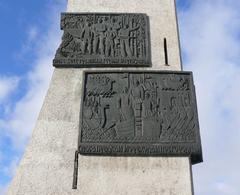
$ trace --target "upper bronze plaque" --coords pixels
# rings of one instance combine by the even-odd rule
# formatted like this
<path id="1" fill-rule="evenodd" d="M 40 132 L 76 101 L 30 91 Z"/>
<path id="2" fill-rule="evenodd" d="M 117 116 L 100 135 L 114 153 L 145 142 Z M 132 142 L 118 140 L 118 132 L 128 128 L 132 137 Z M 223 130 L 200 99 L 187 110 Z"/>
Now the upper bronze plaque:
<path id="1" fill-rule="evenodd" d="M 64 31 L 61 44 L 56 54 L 53 64 L 56 67 L 94 67 L 98 66 L 111 67 L 118 67 L 122 66 L 126 67 L 131 66 L 150 66 L 151 63 L 149 28 L 149 20 L 146 14 L 97 13 L 86 13 L 82 14 L 78 13 L 63 13 L 61 19 L 61 27 Z"/>
<path id="2" fill-rule="evenodd" d="M 83 92 L 83 97 L 81 109 L 79 151 L 82 154 L 117 155 L 163 156 L 191 156 L 192 162 L 197 163 L 202 161 L 202 155 L 197 112 L 195 93 L 192 76 L 191 72 L 181 72 L 147 71 L 143 72 L 135 71 L 111 71 L 93 72 L 89 71 L 85 73 Z"/>

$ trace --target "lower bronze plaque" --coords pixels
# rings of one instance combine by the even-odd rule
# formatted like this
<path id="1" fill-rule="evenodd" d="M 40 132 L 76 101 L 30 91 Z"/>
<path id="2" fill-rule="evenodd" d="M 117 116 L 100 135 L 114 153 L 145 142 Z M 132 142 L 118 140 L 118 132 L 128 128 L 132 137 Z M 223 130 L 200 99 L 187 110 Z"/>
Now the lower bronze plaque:
<path id="1" fill-rule="evenodd" d="M 191 72 L 141 71 L 86 71 L 84 74 L 83 99 L 82 98 L 80 125 L 79 148 L 80 154 L 105 155 L 144 156 L 191 156 L 192 163 L 197 163 L 202 162 L 202 155 L 197 110 L 194 86 Z"/>

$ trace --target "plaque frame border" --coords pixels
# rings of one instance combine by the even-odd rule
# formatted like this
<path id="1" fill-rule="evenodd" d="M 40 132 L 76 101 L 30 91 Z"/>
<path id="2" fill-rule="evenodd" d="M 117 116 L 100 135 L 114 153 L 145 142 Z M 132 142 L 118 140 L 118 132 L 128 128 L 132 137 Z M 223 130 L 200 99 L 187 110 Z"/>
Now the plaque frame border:
<path id="1" fill-rule="evenodd" d="M 80 102 L 80 108 L 78 136 L 78 151 L 80 155 L 89 156 L 100 156 L 123 157 L 189 157 L 191 164 L 195 164 L 203 162 L 202 146 L 201 141 L 200 129 L 198 113 L 197 101 L 195 87 L 193 77 L 193 71 L 187 71 L 155 70 L 147 69 L 143 70 L 135 69 L 137 70 L 132 69 L 114 70 L 116 69 L 103 70 L 99 69 L 97 70 L 83 70 L 82 75 L 81 94 L 82 94 Z M 83 119 L 83 111 L 82 107 L 84 100 L 85 85 L 86 81 L 86 75 L 89 73 L 103 73 L 101 74 L 108 73 L 146 73 L 173 74 L 188 74 L 190 77 L 190 83 L 192 88 L 193 100 L 195 104 L 194 111 L 196 115 L 196 123 L 197 127 L 196 136 L 196 142 L 191 142 L 194 144 L 190 146 L 190 142 L 182 142 L 184 143 L 172 142 L 174 143 L 168 142 L 164 143 L 165 145 L 161 143 L 155 143 L 159 146 L 166 146 L 166 144 L 174 146 L 179 146 L 179 144 L 187 150 L 188 147 L 189 151 L 185 153 L 178 153 L 180 154 L 174 153 L 150 153 L 136 153 L 128 152 L 130 153 L 118 152 L 101 152 L 103 153 L 95 152 L 83 152 L 81 146 L 87 147 L 96 146 L 108 147 L 112 145 L 118 146 L 120 143 L 111 143 L 113 142 L 105 143 L 96 143 L 92 142 L 90 143 L 82 142 L 81 138 L 82 134 L 81 128 Z M 153 146 L 153 143 L 134 142 L 132 145 L 129 143 L 121 143 L 123 145 L 129 145 L 130 148 L 136 148 L 140 145 L 148 148 L 149 147 Z"/>
<path id="2" fill-rule="evenodd" d="M 133 15 L 141 14 L 145 16 L 147 20 L 147 24 L 145 28 L 145 31 L 147 36 L 146 40 L 147 40 L 146 44 L 147 52 L 148 50 L 147 55 L 144 61 L 147 63 L 140 64 L 136 64 L 132 63 L 127 64 L 115 63 L 117 64 L 109 63 L 110 64 L 102 63 L 87 63 L 83 64 L 77 63 L 70 63 L 72 64 L 67 63 L 59 64 L 61 63 L 56 63 L 55 60 L 60 60 L 55 57 L 54 58 L 52 62 L 54 67 L 57 68 L 105 68 L 103 67 L 110 68 L 126 68 L 145 67 L 151 68 L 153 64 L 152 65 L 152 61 L 151 38 L 151 31 L 150 33 L 151 22 L 150 17 L 145 13 L 135 12 L 137 13 L 129 12 L 62 12 L 60 21 L 62 20 L 63 15 L 68 14 L 75 15 L 79 14 L 83 15 L 92 14 L 103 15 L 107 14 L 112 15 L 126 14 Z M 62 27 L 60 22 L 60 28 L 63 32 L 64 34 L 64 30 Z M 133 61 L 136 59 L 128 59 Z M 60 43 L 61 44 L 62 43 L 62 39 Z M 61 45 L 59 45 L 58 50 L 60 46 Z"/>

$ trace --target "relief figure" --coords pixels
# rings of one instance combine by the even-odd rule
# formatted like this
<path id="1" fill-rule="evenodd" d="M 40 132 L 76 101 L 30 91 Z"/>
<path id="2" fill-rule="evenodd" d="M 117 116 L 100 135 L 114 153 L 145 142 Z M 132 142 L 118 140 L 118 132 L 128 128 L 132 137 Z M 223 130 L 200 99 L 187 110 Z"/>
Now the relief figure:
<path id="1" fill-rule="evenodd" d="M 149 92 L 145 92 L 145 97 L 143 101 L 143 117 L 148 118 L 146 117 L 151 117 L 153 114 L 153 104 L 151 100 L 151 96 Z"/>
<path id="2" fill-rule="evenodd" d="M 112 140 L 116 141 L 123 140 L 130 141 L 128 140 L 139 141 L 145 140 L 152 141 L 186 141 L 194 139 L 195 136 L 194 131 L 196 127 L 195 120 L 195 112 L 192 108 L 192 100 L 191 95 L 187 89 L 183 91 L 175 91 L 171 89 L 176 89 L 174 79 L 164 79 L 164 77 L 158 80 L 154 76 L 142 74 L 135 74 L 127 73 L 115 76 L 112 74 L 107 75 L 107 74 L 89 74 L 87 82 L 87 90 L 85 94 L 83 117 L 83 128 L 87 131 L 84 135 L 86 139 L 94 139 L 108 142 Z M 165 80 L 169 85 L 163 89 L 162 84 Z M 112 28 L 110 25 L 108 28 Z"/>
<path id="3" fill-rule="evenodd" d="M 112 56 L 110 57 L 114 57 L 115 53 L 114 52 L 115 49 L 114 44 L 114 40 L 116 36 L 116 34 L 112 27 L 109 27 L 107 32 L 105 33 L 106 39 L 106 46 L 105 53 L 107 57 Z"/>
<path id="4" fill-rule="evenodd" d="M 92 46 L 91 42 L 92 40 L 92 36 L 91 25 L 90 23 L 86 23 L 86 25 L 85 25 L 83 30 L 81 36 L 83 39 L 83 52 L 84 54 L 87 53 L 87 50 L 89 54 L 91 54 L 91 50 Z"/>
<path id="5" fill-rule="evenodd" d="M 64 13 L 61 18 L 61 29 L 65 31 L 62 37 L 62 41 L 53 61 L 53 65 L 57 67 L 78 67 L 104 65 L 116 65 L 141 66 L 150 66 L 151 62 L 150 53 L 150 45 L 149 28 L 148 26 L 149 20 L 146 14 L 124 13 Z"/>
<path id="6" fill-rule="evenodd" d="M 145 97 L 143 101 L 143 136 L 154 139 L 159 139 L 161 135 L 162 129 L 162 125 L 163 121 L 160 115 L 158 115 L 158 108 L 154 108 L 154 105 L 153 100 L 151 95 L 150 92 L 145 92 Z M 157 107 L 159 107 L 159 105 L 155 105 Z"/>
<path id="7" fill-rule="evenodd" d="M 135 126 L 134 119 L 134 113 L 131 102 L 130 103 L 129 91 L 127 87 L 126 87 L 121 94 L 119 94 L 118 104 L 117 106 L 119 110 L 119 120 L 116 126 L 117 134 L 118 136 L 123 137 L 133 137 L 134 135 L 134 124 Z"/>
<path id="8" fill-rule="evenodd" d="M 67 47 L 72 43 L 73 39 L 73 37 L 70 33 L 66 32 L 63 34 L 62 41 L 62 42 L 59 48 L 60 52 L 58 53 L 57 51 L 57 54 L 59 54 L 63 56 L 67 56 L 68 55 L 67 52 L 71 52 L 72 51 L 68 51 Z"/>
<path id="9" fill-rule="evenodd" d="M 99 17 L 98 23 L 93 26 L 93 32 L 94 36 L 93 43 L 93 53 L 96 55 L 98 52 L 99 49 L 101 55 L 104 55 L 104 33 L 106 30 L 106 25 L 102 19 L 100 18 Z"/>
<path id="10" fill-rule="evenodd" d="M 140 27 L 138 26 L 134 28 L 130 28 L 129 25 L 126 24 L 124 27 L 119 30 L 120 45 L 121 49 L 121 56 L 124 57 L 132 57 L 132 52 L 130 46 L 130 32 L 131 32 L 138 29 Z"/>
<path id="11" fill-rule="evenodd" d="M 90 129 L 97 129 L 102 123 L 103 118 L 101 110 L 98 103 L 95 99 L 96 98 L 86 98 L 84 107 L 85 109 L 84 113 L 83 111 L 83 116 L 85 120 L 84 121 L 86 126 Z"/>

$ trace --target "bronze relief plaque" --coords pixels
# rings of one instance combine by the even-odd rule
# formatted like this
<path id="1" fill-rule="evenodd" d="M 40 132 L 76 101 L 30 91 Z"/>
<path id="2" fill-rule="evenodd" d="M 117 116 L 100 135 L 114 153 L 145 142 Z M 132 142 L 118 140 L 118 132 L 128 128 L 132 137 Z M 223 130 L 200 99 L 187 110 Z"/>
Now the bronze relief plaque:
<path id="1" fill-rule="evenodd" d="M 62 42 L 57 52 L 53 61 L 53 65 L 56 67 L 93 67 L 102 66 L 106 67 L 108 66 L 112 67 L 127 66 L 151 66 L 151 60 L 149 26 L 149 19 L 146 14 L 116 13 L 63 13 L 61 17 L 61 29 L 65 31 L 62 38 Z"/>
<path id="2" fill-rule="evenodd" d="M 113 155 L 136 156 L 191 156 L 192 163 L 202 162 L 202 155 L 195 92 L 192 75 L 192 72 L 152 71 L 84 71 L 83 94 L 81 108 L 79 144 L 79 150 L 80 154 L 91 155 Z"/>

